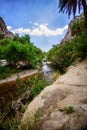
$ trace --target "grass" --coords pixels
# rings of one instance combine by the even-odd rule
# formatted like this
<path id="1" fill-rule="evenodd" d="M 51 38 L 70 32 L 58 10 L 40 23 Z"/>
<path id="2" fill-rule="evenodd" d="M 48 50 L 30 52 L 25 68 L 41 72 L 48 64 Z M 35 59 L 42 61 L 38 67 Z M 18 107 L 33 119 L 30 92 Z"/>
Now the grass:
<path id="1" fill-rule="evenodd" d="M 32 91 L 30 92 L 29 101 L 30 101 L 34 99 L 34 97 L 35 97 L 49 84 L 44 77 L 44 76 L 41 75 L 43 74 L 38 74 L 34 76 L 25 81 L 21 80 L 18 78 L 17 81 L 17 87 L 18 85 L 17 89 L 18 87 L 17 94 L 22 94 L 26 92 L 26 90 Z"/>
<path id="2" fill-rule="evenodd" d="M 10 76 L 15 73 L 16 73 L 16 70 L 13 69 L 9 67 L 0 66 L 0 79 L 5 79 L 5 78 Z"/>

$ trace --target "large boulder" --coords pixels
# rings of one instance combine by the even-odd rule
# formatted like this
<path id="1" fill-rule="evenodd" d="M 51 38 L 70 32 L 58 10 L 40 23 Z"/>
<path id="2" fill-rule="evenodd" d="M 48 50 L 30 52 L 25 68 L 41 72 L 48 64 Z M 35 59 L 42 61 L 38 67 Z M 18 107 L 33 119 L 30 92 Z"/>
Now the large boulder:
<path id="1" fill-rule="evenodd" d="M 70 67 L 69 68 L 66 74 L 60 76 L 54 84 L 50 86 L 48 86 L 31 102 L 28 107 L 24 114 L 19 127 L 20 127 L 20 130 L 87 130 L 87 60 L 85 60 L 83 61 Z"/>

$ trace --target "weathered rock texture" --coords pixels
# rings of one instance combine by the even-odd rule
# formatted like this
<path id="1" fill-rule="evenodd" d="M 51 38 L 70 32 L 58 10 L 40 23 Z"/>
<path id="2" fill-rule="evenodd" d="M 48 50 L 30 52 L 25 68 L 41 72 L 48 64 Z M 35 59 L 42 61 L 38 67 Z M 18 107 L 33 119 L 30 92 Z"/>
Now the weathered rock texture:
<path id="1" fill-rule="evenodd" d="M 21 121 L 20 130 L 87 130 L 87 60 L 85 60 L 83 61 L 70 67 L 69 68 L 66 74 L 60 76 L 54 84 L 50 86 L 48 86 L 31 102 L 28 107 Z M 68 114 L 64 111 L 64 107 L 69 107 L 67 106 L 71 106 L 74 108 L 74 112 L 69 114 Z"/>
<path id="2" fill-rule="evenodd" d="M 66 41 L 68 41 L 74 38 L 74 35 L 72 33 L 72 27 L 75 21 L 76 22 L 78 20 L 84 19 L 84 15 L 82 13 L 80 16 L 76 16 L 73 20 L 72 19 L 68 26 L 68 30 L 61 42 L 62 43 Z M 79 30 L 80 32 L 80 29 Z"/>
<path id="3" fill-rule="evenodd" d="M 13 37 L 13 33 L 9 32 L 3 19 L 2 18 L 1 16 L 0 19 L 0 38 L 7 37 L 8 38 L 12 38 Z"/>

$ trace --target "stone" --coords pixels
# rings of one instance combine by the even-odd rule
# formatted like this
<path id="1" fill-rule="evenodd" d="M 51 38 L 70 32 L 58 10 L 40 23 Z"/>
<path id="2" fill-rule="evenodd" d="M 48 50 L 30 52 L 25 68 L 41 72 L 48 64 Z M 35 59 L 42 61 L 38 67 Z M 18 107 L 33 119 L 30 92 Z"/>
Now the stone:
<path id="1" fill-rule="evenodd" d="M 24 114 L 21 120 L 20 129 L 21 130 L 86 130 L 87 128 L 87 59 L 84 60 L 68 68 L 67 72 L 63 75 L 58 78 L 52 85 L 46 87 L 28 106 L 27 109 Z M 65 107 L 69 107 L 71 106 L 74 110 L 74 111 L 68 114 L 64 109 Z"/>
<path id="2" fill-rule="evenodd" d="M 68 26 L 68 29 L 64 37 L 61 42 L 61 44 L 66 41 L 72 40 L 73 39 L 75 34 L 73 36 L 72 33 L 72 26 L 74 22 L 80 19 L 83 19 L 84 17 L 84 15 L 82 13 L 80 16 L 76 16 L 73 20 L 71 20 Z"/>
<path id="3" fill-rule="evenodd" d="M 4 38 L 5 37 L 9 38 L 13 38 L 13 36 L 14 36 L 12 32 L 9 32 L 4 21 L 2 17 L 0 17 L 0 38 Z"/>

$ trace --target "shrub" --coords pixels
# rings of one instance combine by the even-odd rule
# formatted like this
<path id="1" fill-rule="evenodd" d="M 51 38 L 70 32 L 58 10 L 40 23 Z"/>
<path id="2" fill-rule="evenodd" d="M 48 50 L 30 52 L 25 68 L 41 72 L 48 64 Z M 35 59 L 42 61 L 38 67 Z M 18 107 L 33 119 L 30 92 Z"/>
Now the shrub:
<path id="1" fill-rule="evenodd" d="M 76 36 L 74 40 L 74 41 L 76 44 L 76 48 L 78 53 L 78 57 L 79 57 L 83 58 L 87 56 L 87 35 L 85 33 L 81 33 L 80 36 Z"/>
<path id="2" fill-rule="evenodd" d="M 38 75 L 36 75 L 32 81 L 33 81 L 31 85 L 32 86 L 30 94 L 29 100 L 31 100 L 39 94 L 48 84 L 44 77 L 41 75 L 36 76 Z"/>
<path id="3" fill-rule="evenodd" d="M 17 40 L 17 38 L 12 39 L 14 40 L 10 39 L 6 39 L 6 38 L 2 40 L 0 40 L 0 59 L 6 59 L 11 66 L 12 67 L 16 68 L 16 66 L 17 62 L 21 61 L 25 61 L 23 62 L 27 61 L 27 63 L 29 66 L 29 68 L 35 68 L 37 64 L 37 63 L 41 63 L 42 57 L 43 59 L 43 55 L 42 51 L 31 43 L 30 40 L 29 36 L 25 35 L 27 36 L 21 38 L 21 36 L 19 39 L 19 36 Z"/>
<path id="4" fill-rule="evenodd" d="M 21 113 L 24 113 L 27 107 L 27 105 L 22 105 L 21 108 L 20 112 L 21 110 Z"/>
<path id="5" fill-rule="evenodd" d="M 83 18 L 81 19 L 79 19 L 74 22 L 71 29 L 72 30 L 71 34 L 72 32 L 72 35 L 80 34 L 80 33 L 84 32 L 85 28 L 85 22 Z"/>
<path id="6" fill-rule="evenodd" d="M 64 42 L 64 43 L 59 45 L 53 46 L 53 48 L 49 51 L 47 55 L 49 61 L 50 60 L 57 68 L 57 69 L 63 72 L 65 72 L 66 68 L 72 64 L 74 62 L 75 62 L 76 59 L 80 57 L 81 58 L 83 58 L 87 56 L 87 35 L 85 33 L 81 33 L 80 35 L 75 37 L 73 40 Z"/>
<path id="7" fill-rule="evenodd" d="M 74 108 L 75 107 L 69 106 L 65 107 L 64 108 L 64 112 L 68 114 L 73 113 L 75 111 Z"/>
<path id="8" fill-rule="evenodd" d="M 10 68 L 11 67 L 8 67 L 0 66 L 0 79 L 4 79 L 14 73 L 15 73 L 15 70 Z"/>
<path id="9" fill-rule="evenodd" d="M 49 84 L 46 80 L 42 75 L 43 74 L 39 74 L 37 75 L 36 75 L 32 77 L 25 81 L 21 80 L 18 78 L 17 79 L 17 84 L 16 84 L 18 89 L 17 92 L 17 94 L 22 94 L 26 92 L 26 90 L 29 90 L 30 91 L 30 95 L 29 95 L 28 99 L 30 102 L 33 98 L 34 100 L 34 96 L 35 98 L 41 91 L 42 90 Z"/>

